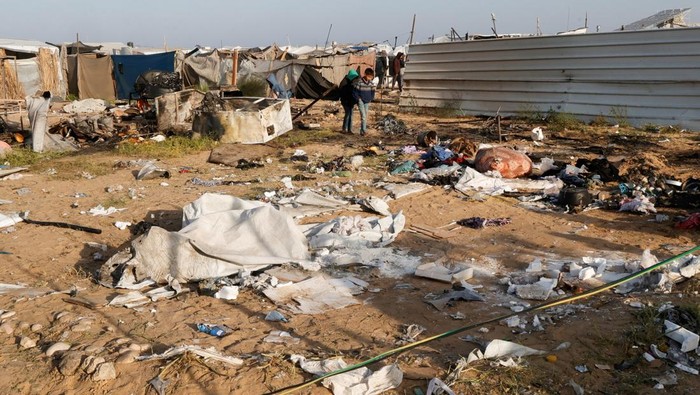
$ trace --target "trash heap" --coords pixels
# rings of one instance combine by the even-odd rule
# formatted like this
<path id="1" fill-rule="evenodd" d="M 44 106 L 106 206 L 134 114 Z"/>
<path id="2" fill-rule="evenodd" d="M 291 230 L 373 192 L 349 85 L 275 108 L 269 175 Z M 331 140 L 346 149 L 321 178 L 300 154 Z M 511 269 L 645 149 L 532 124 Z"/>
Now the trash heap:
<path id="1" fill-rule="evenodd" d="M 542 211 L 564 211 L 574 213 L 597 208 L 632 212 L 640 214 L 656 214 L 658 206 L 693 209 L 700 207 L 700 179 L 691 177 L 685 180 L 676 180 L 658 170 L 661 164 L 622 157 L 600 157 L 592 159 L 579 158 L 574 164 L 557 161 L 546 157 L 540 158 L 532 157 L 526 152 L 506 147 L 486 144 L 477 145 L 460 137 L 450 140 L 441 141 L 435 132 L 423 132 L 418 134 L 416 145 L 409 145 L 389 152 L 388 168 L 392 175 L 408 174 L 411 180 L 436 185 L 451 187 L 476 200 L 482 200 L 489 196 L 505 194 L 518 198 L 522 201 L 521 206 Z M 697 227 L 694 219 L 683 226 L 687 229 Z M 539 138 L 540 133 L 533 132 L 533 138 Z"/>

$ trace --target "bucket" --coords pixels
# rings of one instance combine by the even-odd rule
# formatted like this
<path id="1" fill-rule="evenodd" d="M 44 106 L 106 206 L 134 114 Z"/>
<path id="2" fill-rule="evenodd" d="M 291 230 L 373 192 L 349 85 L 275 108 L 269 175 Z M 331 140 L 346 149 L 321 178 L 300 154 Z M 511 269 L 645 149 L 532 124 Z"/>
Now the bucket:
<path id="1" fill-rule="evenodd" d="M 439 144 L 439 140 L 436 131 L 425 131 L 427 132 L 422 132 L 418 134 L 417 138 L 417 142 L 420 147 L 424 147 L 427 148 Z"/>

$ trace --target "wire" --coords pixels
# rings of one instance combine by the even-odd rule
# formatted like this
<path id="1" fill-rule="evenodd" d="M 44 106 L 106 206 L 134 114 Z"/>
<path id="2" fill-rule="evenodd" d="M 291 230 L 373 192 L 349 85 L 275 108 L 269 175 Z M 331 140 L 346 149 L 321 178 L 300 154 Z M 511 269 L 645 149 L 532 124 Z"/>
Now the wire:
<path id="1" fill-rule="evenodd" d="M 316 378 L 300 384 L 287 387 L 269 393 L 266 395 L 286 395 L 320 382 L 328 378 L 354 370 L 383 360 L 393 355 L 401 353 L 433 341 L 447 337 L 488 324 L 500 321 L 516 315 L 549 308 L 587 298 L 605 291 L 627 282 L 643 276 L 671 262 L 691 254 L 696 251 L 700 251 L 700 245 L 693 248 L 671 258 L 667 259 L 647 268 L 612 282 L 600 286 L 579 294 L 548 302 L 533 306 L 520 312 L 514 312 L 474 324 L 465 326 L 436 335 L 387 351 L 365 361 L 331 372 L 325 374 Z"/>

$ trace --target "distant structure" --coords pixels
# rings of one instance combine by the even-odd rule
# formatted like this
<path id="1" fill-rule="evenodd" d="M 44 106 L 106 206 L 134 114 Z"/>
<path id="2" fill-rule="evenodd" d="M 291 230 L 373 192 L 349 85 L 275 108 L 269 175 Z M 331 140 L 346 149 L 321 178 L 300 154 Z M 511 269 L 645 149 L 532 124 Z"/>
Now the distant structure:
<path id="1" fill-rule="evenodd" d="M 692 8 L 685 8 L 683 9 L 672 9 L 661 11 L 649 17 L 622 26 L 618 31 L 632 31 L 669 28 L 686 27 L 691 27 L 696 25 L 690 25 L 685 22 L 685 16 Z"/>

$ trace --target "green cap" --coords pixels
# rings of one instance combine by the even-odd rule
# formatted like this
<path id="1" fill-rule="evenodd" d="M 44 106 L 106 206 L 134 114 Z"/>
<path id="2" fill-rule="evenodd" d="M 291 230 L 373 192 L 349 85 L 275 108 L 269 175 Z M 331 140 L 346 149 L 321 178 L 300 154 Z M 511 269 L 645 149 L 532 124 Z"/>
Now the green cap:
<path id="1" fill-rule="evenodd" d="M 359 75 L 355 69 L 352 69 L 348 72 L 347 77 L 349 80 L 353 80 L 358 77 L 359 77 Z"/>

